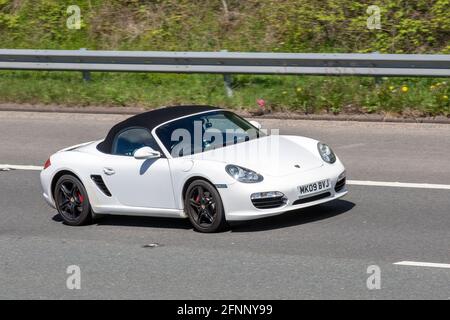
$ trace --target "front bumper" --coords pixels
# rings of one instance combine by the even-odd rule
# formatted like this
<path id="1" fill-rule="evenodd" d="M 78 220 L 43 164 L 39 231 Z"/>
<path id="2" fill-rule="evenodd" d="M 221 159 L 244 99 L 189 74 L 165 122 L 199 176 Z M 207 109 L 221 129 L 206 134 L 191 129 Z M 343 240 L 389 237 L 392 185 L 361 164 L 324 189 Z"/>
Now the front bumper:
<path id="1" fill-rule="evenodd" d="M 253 184 L 246 184 L 237 182 L 224 188 L 218 189 L 223 201 L 227 221 L 239 221 L 257 219 L 277 215 L 289 211 L 317 205 L 338 199 L 346 195 L 348 191 L 346 186 L 337 191 L 335 189 L 340 174 L 344 172 L 344 167 L 340 164 L 325 166 L 316 169 L 301 173 L 284 177 L 265 177 L 264 182 Z M 279 207 L 270 209 L 259 209 L 255 207 L 250 198 L 251 194 L 258 192 L 268 192 L 271 191 L 278 191 L 283 193 L 286 197 L 285 204 Z M 306 196 L 312 200 L 299 201 L 299 199 L 297 187 L 303 185 L 319 181 L 329 179 L 332 187 L 328 190 Z M 323 194 L 329 192 L 328 197 L 317 197 L 315 201 L 314 196 Z"/>
<path id="2" fill-rule="evenodd" d="M 46 202 L 51 208 L 56 209 L 56 207 L 52 199 L 45 193 L 43 193 L 43 196 Z"/>
<path id="3" fill-rule="evenodd" d="M 53 168 L 49 168 L 41 171 L 40 175 L 40 179 L 43 192 L 43 196 L 46 202 L 50 207 L 55 208 L 56 208 L 52 195 L 51 184 L 54 172 L 53 173 Z"/>

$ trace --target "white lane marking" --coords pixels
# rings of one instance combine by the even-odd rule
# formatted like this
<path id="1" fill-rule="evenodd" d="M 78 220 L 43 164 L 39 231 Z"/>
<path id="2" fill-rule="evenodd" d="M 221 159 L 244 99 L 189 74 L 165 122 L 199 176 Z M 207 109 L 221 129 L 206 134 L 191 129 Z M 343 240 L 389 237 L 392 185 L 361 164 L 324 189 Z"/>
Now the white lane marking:
<path id="1" fill-rule="evenodd" d="M 17 165 L 1 164 L 0 167 L 0 171 L 19 170 L 36 171 L 40 171 L 44 168 L 40 166 L 21 165 Z"/>
<path id="2" fill-rule="evenodd" d="M 431 189 L 437 189 L 450 190 L 450 185 L 439 184 L 417 183 L 409 183 L 393 182 L 371 181 L 349 180 L 347 182 L 348 185 L 370 186 L 391 187 L 408 188 Z"/>
<path id="3" fill-rule="evenodd" d="M 450 269 L 450 264 L 435 263 L 423 262 L 405 261 L 400 261 L 402 262 L 397 262 L 393 264 L 396 265 L 411 266 L 424 267 L 444 268 Z"/>
<path id="4" fill-rule="evenodd" d="M 364 143 L 354 143 L 356 144 L 351 144 L 340 146 L 336 146 L 336 149 L 348 149 L 355 148 L 367 145 Z"/>

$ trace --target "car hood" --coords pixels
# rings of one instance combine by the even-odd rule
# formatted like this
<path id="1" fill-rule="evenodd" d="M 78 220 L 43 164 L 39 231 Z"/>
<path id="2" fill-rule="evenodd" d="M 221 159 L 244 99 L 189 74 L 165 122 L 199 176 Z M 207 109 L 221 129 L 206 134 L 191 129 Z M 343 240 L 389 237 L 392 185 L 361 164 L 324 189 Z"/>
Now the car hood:
<path id="1" fill-rule="evenodd" d="M 220 161 L 225 163 L 238 165 L 252 170 L 264 175 L 275 176 L 282 176 L 306 171 L 317 168 L 323 165 L 321 159 L 302 146 L 286 136 L 273 135 L 264 137 L 257 139 L 208 151 L 194 155 L 194 160 Z"/>

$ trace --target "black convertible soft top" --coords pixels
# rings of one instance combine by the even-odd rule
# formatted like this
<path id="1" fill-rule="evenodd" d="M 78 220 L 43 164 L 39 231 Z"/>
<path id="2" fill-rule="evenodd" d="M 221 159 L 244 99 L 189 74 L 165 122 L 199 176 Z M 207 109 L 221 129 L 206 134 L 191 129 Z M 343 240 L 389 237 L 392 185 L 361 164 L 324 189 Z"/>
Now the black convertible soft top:
<path id="1" fill-rule="evenodd" d="M 104 141 L 97 145 L 97 149 L 102 152 L 107 153 L 111 153 L 113 142 L 116 135 L 120 132 L 127 128 L 136 127 L 143 127 L 151 131 L 160 124 L 178 118 L 202 112 L 216 110 L 220 110 L 220 108 L 211 106 L 189 105 L 184 106 L 178 106 L 161 108 L 136 115 L 129 118 L 117 124 L 113 127 L 110 130 Z"/>

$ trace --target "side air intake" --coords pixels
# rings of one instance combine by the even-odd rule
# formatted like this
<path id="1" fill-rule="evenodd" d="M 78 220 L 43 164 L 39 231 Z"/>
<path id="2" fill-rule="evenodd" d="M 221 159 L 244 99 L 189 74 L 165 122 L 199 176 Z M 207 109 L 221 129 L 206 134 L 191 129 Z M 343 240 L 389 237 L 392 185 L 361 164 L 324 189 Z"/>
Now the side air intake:
<path id="1" fill-rule="evenodd" d="M 102 177 L 99 175 L 91 175 L 91 178 L 97 186 L 106 196 L 110 197 L 112 196 L 109 190 L 105 184 Z"/>

